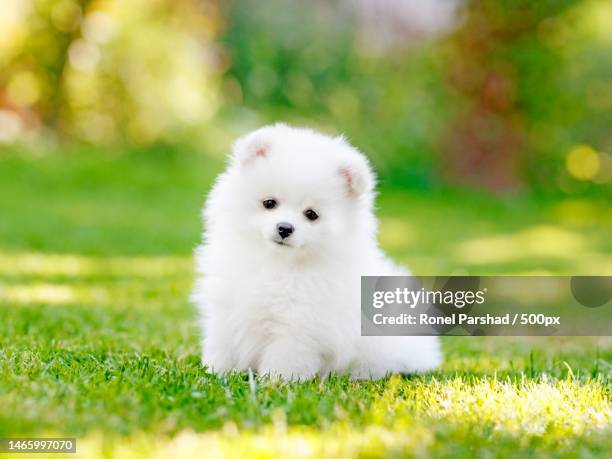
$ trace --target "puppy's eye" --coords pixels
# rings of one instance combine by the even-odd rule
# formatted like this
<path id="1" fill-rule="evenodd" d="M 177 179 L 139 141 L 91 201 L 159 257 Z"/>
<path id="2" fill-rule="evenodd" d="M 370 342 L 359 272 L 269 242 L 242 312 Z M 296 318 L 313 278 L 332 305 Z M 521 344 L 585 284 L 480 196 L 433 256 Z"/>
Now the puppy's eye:
<path id="1" fill-rule="evenodd" d="M 277 201 L 273 199 L 267 199 L 262 202 L 264 208 L 269 209 L 274 209 L 277 205 Z"/>
<path id="2" fill-rule="evenodd" d="M 304 211 L 304 215 L 308 220 L 313 221 L 318 219 L 319 217 L 319 216 L 315 211 L 311 209 L 308 209 Z"/>

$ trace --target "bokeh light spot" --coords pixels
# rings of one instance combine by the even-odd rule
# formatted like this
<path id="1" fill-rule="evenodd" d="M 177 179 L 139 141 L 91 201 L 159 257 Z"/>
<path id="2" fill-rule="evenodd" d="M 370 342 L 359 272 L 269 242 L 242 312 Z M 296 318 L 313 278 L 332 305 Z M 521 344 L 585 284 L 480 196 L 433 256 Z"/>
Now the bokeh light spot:
<path id="1" fill-rule="evenodd" d="M 7 110 L 0 110 L 0 143 L 7 143 L 12 142 L 17 139 L 22 132 L 23 128 L 23 124 L 21 120 L 17 114 L 11 111 Z"/>
<path id="2" fill-rule="evenodd" d="M 89 71 L 95 68 L 100 58 L 100 53 L 97 46 L 83 39 L 78 39 L 72 43 L 69 49 L 69 59 L 70 63 L 75 69 L 83 71 Z"/>
<path id="3" fill-rule="evenodd" d="M 81 20 L 81 6 L 70 0 L 59 1 L 52 9 L 51 18 L 53 24 L 56 29 L 63 32 L 69 32 L 74 30 L 79 24 Z"/>
<path id="4" fill-rule="evenodd" d="M 87 15 L 84 20 L 82 26 L 83 34 L 88 41 L 101 44 L 109 41 L 115 34 L 116 25 L 112 16 L 106 13 L 97 11 Z"/>
<path id="5" fill-rule="evenodd" d="M 574 147 L 568 152 L 566 160 L 566 166 L 569 173 L 575 178 L 579 180 L 589 180 L 594 178 L 599 171 L 600 165 L 599 155 L 593 148 L 587 145 L 579 145 Z"/>
<path id="6" fill-rule="evenodd" d="M 0 31 L 0 58 L 14 46 L 19 44 L 20 40 L 25 34 L 24 20 L 27 15 L 29 5 L 24 0 L 2 0 L 2 6 L 0 9 Z"/>
<path id="7" fill-rule="evenodd" d="M 10 99 L 16 104 L 22 106 L 29 106 L 36 102 L 40 95 L 40 90 L 38 81 L 35 75 L 29 71 L 26 71 L 15 74 L 11 79 L 7 87 L 7 92 Z"/>

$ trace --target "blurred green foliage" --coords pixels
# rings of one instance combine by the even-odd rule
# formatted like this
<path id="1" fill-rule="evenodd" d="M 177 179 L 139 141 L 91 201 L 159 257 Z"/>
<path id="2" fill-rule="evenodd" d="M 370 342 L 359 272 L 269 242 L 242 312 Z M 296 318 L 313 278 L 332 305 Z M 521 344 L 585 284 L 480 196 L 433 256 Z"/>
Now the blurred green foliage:
<path id="1" fill-rule="evenodd" d="M 109 145 L 119 150 L 137 148 L 199 149 L 216 156 L 226 151 L 232 137 L 265 123 L 281 120 L 344 134 L 371 157 L 385 185 L 428 190 L 450 184 L 473 185 L 497 191 L 531 190 L 543 194 L 580 196 L 612 194 L 612 134 L 609 127 L 612 122 L 612 4 L 603 0 L 573 0 L 534 2 L 497 0 L 459 1 L 451 16 L 438 2 L 381 2 L 375 10 L 364 8 L 377 2 L 248 0 L 223 2 L 219 0 L 5 0 L 0 10 L 0 144 L 27 143 L 35 150 L 49 150 L 49 143 L 82 142 Z M 428 8 L 429 21 L 451 24 L 426 33 L 418 22 L 419 9 Z"/>

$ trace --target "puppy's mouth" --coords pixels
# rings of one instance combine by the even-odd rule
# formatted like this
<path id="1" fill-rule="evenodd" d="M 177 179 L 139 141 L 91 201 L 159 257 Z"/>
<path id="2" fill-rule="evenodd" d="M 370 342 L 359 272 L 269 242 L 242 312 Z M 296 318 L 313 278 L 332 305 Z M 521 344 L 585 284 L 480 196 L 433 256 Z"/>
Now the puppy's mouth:
<path id="1" fill-rule="evenodd" d="M 271 241 L 276 245 L 284 247 L 295 247 L 288 241 L 283 239 L 277 238 L 272 238 Z"/>

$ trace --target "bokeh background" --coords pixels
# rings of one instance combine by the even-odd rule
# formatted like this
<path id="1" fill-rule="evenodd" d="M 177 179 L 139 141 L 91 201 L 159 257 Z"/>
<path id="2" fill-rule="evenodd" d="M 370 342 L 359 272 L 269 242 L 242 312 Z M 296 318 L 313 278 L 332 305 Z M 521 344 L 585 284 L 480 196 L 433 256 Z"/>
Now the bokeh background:
<path id="1" fill-rule="evenodd" d="M 235 138 L 267 123 L 282 121 L 344 135 L 371 158 L 379 176 L 382 245 L 419 274 L 474 273 L 606 274 L 612 272 L 612 128 L 612 5 L 609 1 L 403 0 L 230 1 L 212 0 L 4 0 L 0 9 L 0 177 L 1 192 L 0 249 L 91 254 L 191 254 L 201 232 L 199 209 Z"/>
<path id="2" fill-rule="evenodd" d="M 216 0 L 3 0 L 0 12 L 0 141 L 4 146 L 16 144 L 45 151 L 62 150 L 67 143 L 123 151 L 155 149 L 179 152 L 189 150 L 219 158 L 236 135 L 268 122 L 281 120 L 345 134 L 374 160 L 383 184 L 424 190 L 451 185 L 473 186 L 500 193 L 530 192 L 558 196 L 610 195 L 612 172 L 612 5 L 606 0 L 575 1 L 437 0 L 426 2 L 411 0 L 220 1 Z"/>

